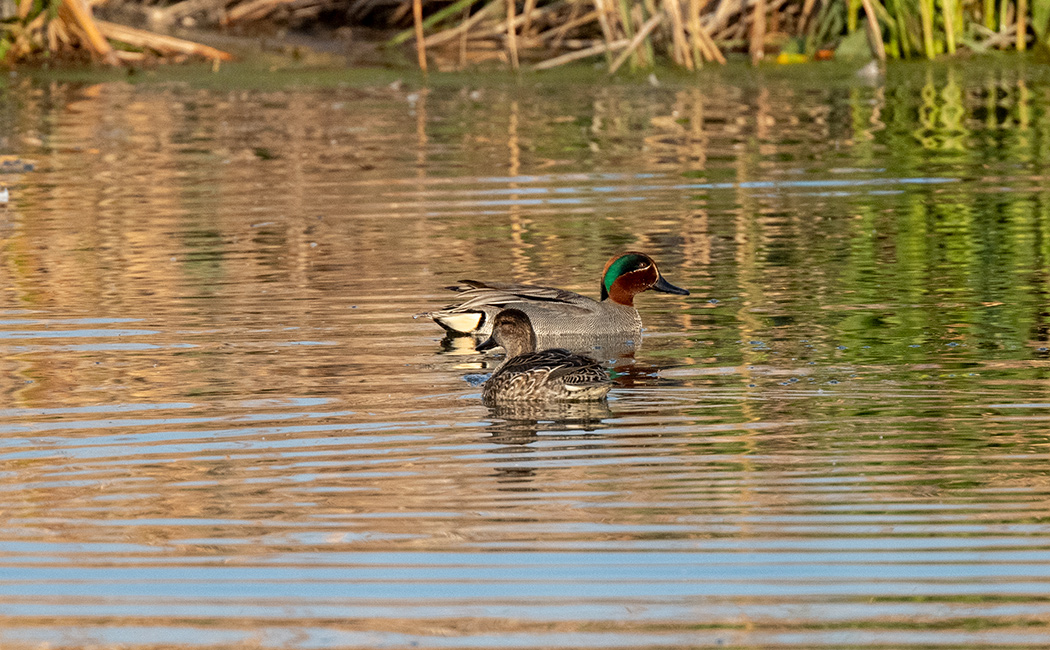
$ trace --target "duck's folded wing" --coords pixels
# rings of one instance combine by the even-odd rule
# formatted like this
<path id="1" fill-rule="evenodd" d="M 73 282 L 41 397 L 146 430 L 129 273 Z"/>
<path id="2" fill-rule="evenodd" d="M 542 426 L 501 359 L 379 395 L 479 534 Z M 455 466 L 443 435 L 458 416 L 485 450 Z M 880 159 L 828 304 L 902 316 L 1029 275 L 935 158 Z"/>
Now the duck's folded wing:
<path id="1" fill-rule="evenodd" d="M 458 292 L 459 301 L 436 311 L 418 313 L 415 317 L 429 317 L 451 333 L 475 333 L 487 329 L 486 322 L 505 306 L 512 305 L 527 310 L 533 318 L 534 327 L 552 318 L 556 319 L 575 314 L 586 315 L 596 301 L 570 291 L 549 287 L 519 284 L 487 283 L 471 280 L 463 280 L 461 285 L 446 287 Z"/>
<path id="2" fill-rule="evenodd" d="M 444 309 L 467 310 L 476 309 L 487 306 L 499 306 L 522 302 L 541 302 L 560 303 L 572 305 L 590 299 L 573 292 L 556 288 L 521 284 L 487 283 L 471 280 L 460 280 L 464 284 L 447 287 L 458 292 L 460 301 Z"/>
<path id="3" fill-rule="evenodd" d="M 585 368 L 577 369 L 566 375 L 564 379 L 567 385 L 583 386 L 600 385 L 611 385 L 614 383 L 607 373 L 599 367 L 595 366 L 590 366 Z"/>
<path id="4" fill-rule="evenodd" d="M 561 366 L 559 357 L 552 358 L 549 350 L 539 352 L 527 353 L 509 359 L 499 368 L 498 372 L 506 374 L 515 374 L 534 373 L 547 375 L 551 371 Z"/>
<path id="5" fill-rule="evenodd" d="M 591 359 L 562 349 L 549 349 L 543 351 L 521 355 L 508 361 L 503 370 L 510 372 L 541 373 L 550 379 L 562 379 L 568 384 L 580 384 L 612 383 L 604 369 Z"/>

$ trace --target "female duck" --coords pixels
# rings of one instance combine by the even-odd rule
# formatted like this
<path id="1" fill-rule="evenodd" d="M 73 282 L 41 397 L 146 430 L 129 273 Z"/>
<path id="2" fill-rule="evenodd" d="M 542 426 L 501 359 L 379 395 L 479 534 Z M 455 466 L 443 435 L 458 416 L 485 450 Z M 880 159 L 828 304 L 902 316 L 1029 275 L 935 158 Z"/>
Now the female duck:
<path id="1" fill-rule="evenodd" d="M 499 346 L 505 349 L 507 358 L 483 385 L 483 398 L 486 403 L 501 402 L 595 401 L 605 399 L 613 384 L 603 368 L 592 359 L 557 348 L 536 352 L 536 336 L 527 314 L 517 309 L 505 309 L 495 316 L 492 337 L 477 346 L 477 350 L 486 350 Z"/>
<path id="2" fill-rule="evenodd" d="M 602 275 L 600 302 L 570 291 L 542 286 L 480 282 L 471 280 L 462 280 L 464 286 L 449 287 L 459 293 L 461 301 L 438 311 L 422 314 L 430 317 L 449 332 L 484 336 L 491 335 L 493 319 L 501 310 L 512 308 L 522 311 L 529 317 L 535 332 L 542 339 L 560 336 L 631 336 L 641 331 L 641 319 L 634 305 L 634 296 L 649 289 L 676 295 L 689 295 L 688 291 L 670 284 L 660 273 L 654 260 L 644 253 L 628 252 L 608 260 Z"/>

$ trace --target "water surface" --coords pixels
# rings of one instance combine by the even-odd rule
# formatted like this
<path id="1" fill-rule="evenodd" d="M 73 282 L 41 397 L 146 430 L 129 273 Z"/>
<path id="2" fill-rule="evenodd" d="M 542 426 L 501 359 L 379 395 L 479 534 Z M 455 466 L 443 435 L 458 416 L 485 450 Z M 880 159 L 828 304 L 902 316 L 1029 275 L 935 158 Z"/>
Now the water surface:
<path id="1" fill-rule="evenodd" d="M 12 197 L 0 216 L 0 392 L 0 646 L 7 647 L 161 647 L 959 647 L 1050 646 L 1050 310 L 1050 72 L 1008 61 L 994 66 L 895 67 L 874 83 L 835 67 L 826 73 L 733 69 L 651 85 L 538 77 L 513 86 L 463 78 L 433 86 L 292 84 L 278 88 L 159 82 L 9 80 L 1 104 L 4 181 Z M 688 297 L 646 293 L 637 299 L 647 331 L 634 353 L 601 352 L 618 382 L 607 405 L 489 410 L 476 384 L 497 363 L 413 314 L 447 303 L 444 287 L 464 277 L 553 284 L 594 296 L 605 259 L 624 249 L 647 250 Z"/>

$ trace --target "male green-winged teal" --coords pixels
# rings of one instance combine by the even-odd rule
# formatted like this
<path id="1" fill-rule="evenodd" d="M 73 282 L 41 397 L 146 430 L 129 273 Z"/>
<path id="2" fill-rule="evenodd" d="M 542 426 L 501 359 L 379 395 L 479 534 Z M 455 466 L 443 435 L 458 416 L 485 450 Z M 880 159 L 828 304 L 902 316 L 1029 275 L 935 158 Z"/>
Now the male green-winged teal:
<path id="1" fill-rule="evenodd" d="M 506 359 L 483 385 L 483 398 L 486 403 L 515 402 L 587 401 L 604 400 L 613 384 L 605 370 L 592 359 L 557 348 L 536 351 L 536 336 L 527 314 L 517 309 L 506 309 L 495 315 L 492 337 L 477 346 L 478 351 L 501 346 L 506 350 Z"/>
<path id="2" fill-rule="evenodd" d="M 566 290 L 534 285 L 489 283 L 463 279 L 463 286 L 448 287 L 459 292 L 460 302 L 437 311 L 424 313 L 449 332 L 487 336 L 491 334 L 493 318 L 503 309 L 514 308 L 526 313 L 537 335 L 542 339 L 560 336 L 634 336 L 641 332 L 641 319 L 634 305 L 634 296 L 649 289 L 677 295 L 689 295 L 688 291 L 670 284 L 660 273 L 654 260 L 643 252 L 627 252 L 608 260 L 602 275 L 600 301 Z"/>

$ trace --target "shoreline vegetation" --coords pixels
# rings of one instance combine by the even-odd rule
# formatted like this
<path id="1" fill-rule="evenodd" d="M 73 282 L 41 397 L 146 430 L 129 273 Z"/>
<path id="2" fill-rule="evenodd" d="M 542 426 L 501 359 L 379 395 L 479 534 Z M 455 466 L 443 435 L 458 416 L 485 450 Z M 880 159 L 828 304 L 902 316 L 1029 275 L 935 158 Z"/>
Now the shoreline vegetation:
<path id="1" fill-rule="evenodd" d="M 115 65 L 205 59 L 218 63 L 233 58 L 229 53 L 203 44 L 168 35 L 171 30 L 190 27 L 244 33 L 268 27 L 319 32 L 338 39 L 362 27 L 396 33 L 380 46 L 408 49 L 421 70 L 458 70 L 487 65 L 540 71 L 577 61 L 602 61 L 611 75 L 622 69 L 645 70 L 665 61 L 688 71 L 725 62 L 727 55 L 746 55 L 753 62 L 793 63 L 831 58 L 886 59 L 924 58 L 1007 49 L 1050 51 L 1050 0 L 175 0 L 0 0 L 0 60 L 10 63 L 56 60 L 91 60 Z"/>

